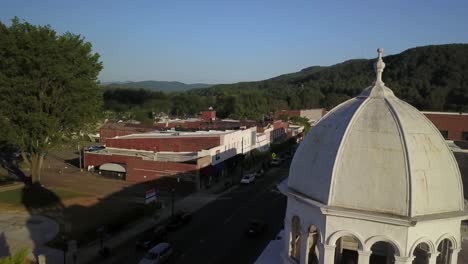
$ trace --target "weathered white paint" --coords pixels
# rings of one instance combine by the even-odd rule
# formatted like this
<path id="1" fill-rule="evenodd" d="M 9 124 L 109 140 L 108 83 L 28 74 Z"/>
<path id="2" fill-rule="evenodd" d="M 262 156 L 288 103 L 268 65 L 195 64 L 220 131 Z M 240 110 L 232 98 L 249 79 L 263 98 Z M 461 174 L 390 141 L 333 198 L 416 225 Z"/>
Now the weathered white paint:
<path id="1" fill-rule="evenodd" d="M 452 264 L 456 264 L 461 242 L 460 224 L 468 215 L 465 210 L 460 172 L 452 153 L 439 132 L 427 118 L 416 109 L 397 98 L 389 88 L 385 86 L 381 78 L 385 66 L 379 48 L 379 58 L 375 66 L 377 75 L 374 84 L 363 91 L 361 95 L 338 106 L 329 112 L 309 133 L 298 149 L 291 165 L 289 179 L 277 186 L 288 198 L 284 230 L 283 263 L 296 263 L 289 256 L 291 229 L 291 220 L 295 215 L 300 219 L 302 234 L 306 236 L 309 225 L 316 225 L 321 239 L 318 247 L 321 251 L 319 263 L 334 264 L 336 243 L 343 235 L 356 238 L 360 264 L 368 264 L 373 244 L 384 241 L 394 249 L 394 263 L 411 263 L 414 258 L 413 253 L 418 243 L 426 243 L 430 250 L 429 262 L 433 263 L 438 254 L 438 247 L 443 239 L 450 239 L 452 246 Z M 302 246 L 300 264 L 304 264 L 309 250 L 306 246 Z"/>
<path id="2" fill-rule="evenodd" d="M 411 217 L 423 215 L 464 210 L 464 203 L 461 179 L 457 163 L 440 133 L 428 119 L 415 108 L 395 97 L 392 91 L 377 76 L 377 80 L 374 85 L 364 90 L 361 95 L 342 104 L 329 112 L 308 134 L 296 153 L 290 170 L 289 187 L 311 198 L 327 205 L 363 210 L 373 211 Z M 379 73 L 384 69 L 380 63 Z"/>

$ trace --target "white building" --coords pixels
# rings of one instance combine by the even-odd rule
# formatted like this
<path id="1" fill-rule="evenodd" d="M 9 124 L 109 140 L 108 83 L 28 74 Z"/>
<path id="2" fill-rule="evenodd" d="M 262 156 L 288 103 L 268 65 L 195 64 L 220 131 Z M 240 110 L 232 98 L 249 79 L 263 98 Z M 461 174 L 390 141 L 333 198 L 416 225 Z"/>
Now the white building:
<path id="1" fill-rule="evenodd" d="M 210 156 L 212 157 L 212 165 L 215 165 L 233 157 L 238 154 L 246 154 L 252 150 L 257 148 L 257 138 L 256 127 L 253 127 L 240 130 L 214 131 L 209 131 L 214 133 L 215 132 L 220 133 L 220 145 L 216 147 L 210 149 L 204 150 L 199 151 L 198 155 L 199 157 Z"/>
<path id="2" fill-rule="evenodd" d="M 379 55 L 376 65 L 376 81 L 358 96 L 341 104 L 329 112 L 308 134 L 298 149 L 292 162 L 288 182 L 281 183 L 280 190 L 289 197 L 284 223 L 284 245 L 281 263 L 313 263 L 330 264 L 339 263 L 411 263 L 456 264 L 461 243 L 460 222 L 468 218 L 465 210 L 461 177 L 456 160 L 439 132 L 431 122 L 415 108 L 396 97 L 390 89 L 384 85 L 381 78 L 385 65 L 382 60 L 382 49 L 378 49 Z"/>

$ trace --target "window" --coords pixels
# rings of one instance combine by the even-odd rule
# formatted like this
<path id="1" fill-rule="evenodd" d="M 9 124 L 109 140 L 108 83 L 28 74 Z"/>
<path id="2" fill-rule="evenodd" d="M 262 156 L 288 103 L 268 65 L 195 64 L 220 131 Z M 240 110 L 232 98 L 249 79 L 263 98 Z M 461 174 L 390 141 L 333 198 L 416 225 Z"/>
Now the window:
<path id="1" fill-rule="evenodd" d="M 467 141 L 468 141 L 468 131 L 463 131 L 462 134 L 462 140 Z"/>
<path id="2" fill-rule="evenodd" d="M 448 139 L 448 131 L 444 130 L 440 130 L 440 132 L 445 139 Z"/>

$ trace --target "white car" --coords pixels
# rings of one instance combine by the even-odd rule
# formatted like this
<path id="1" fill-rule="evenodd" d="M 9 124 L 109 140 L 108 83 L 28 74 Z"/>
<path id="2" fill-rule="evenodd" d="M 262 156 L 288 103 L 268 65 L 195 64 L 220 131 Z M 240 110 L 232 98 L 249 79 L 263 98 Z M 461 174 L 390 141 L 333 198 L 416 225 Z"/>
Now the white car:
<path id="1" fill-rule="evenodd" d="M 140 261 L 139 264 L 159 264 L 166 263 L 172 254 L 173 252 L 171 245 L 168 243 L 164 242 L 158 244 L 149 250 Z"/>
<path id="2" fill-rule="evenodd" d="M 248 174 L 244 175 L 240 182 L 242 184 L 247 184 L 254 183 L 255 179 L 255 173 L 250 173 L 252 174 Z"/>

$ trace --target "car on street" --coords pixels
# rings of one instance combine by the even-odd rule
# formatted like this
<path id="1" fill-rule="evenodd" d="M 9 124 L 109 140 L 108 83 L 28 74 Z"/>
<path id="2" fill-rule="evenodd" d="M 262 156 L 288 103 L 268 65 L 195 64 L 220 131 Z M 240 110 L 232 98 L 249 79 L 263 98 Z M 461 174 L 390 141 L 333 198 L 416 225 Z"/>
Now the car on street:
<path id="1" fill-rule="evenodd" d="M 281 164 L 281 160 L 278 158 L 273 158 L 272 160 L 271 158 L 270 165 L 275 166 L 277 166 Z"/>
<path id="2" fill-rule="evenodd" d="M 263 221 L 256 219 L 250 221 L 248 226 L 245 232 L 246 235 L 250 237 L 253 237 L 261 235 L 265 230 L 266 225 Z"/>
<path id="3" fill-rule="evenodd" d="M 177 229 L 191 221 L 192 216 L 190 213 L 181 211 L 176 213 L 169 219 L 169 222 L 166 227 L 167 227 L 168 230 L 172 231 Z"/>
<path id="4" fill-rule="evenodd" d="M 261 169 L 257 171 L 256 170 L 255 174 L 257 178 L 263 177 L 265 173 L 263 169 Z"/>
<path id="5" fill-rule="evenodd" d="M 249 173 L 251 174 L 247 174 L 243 176 L 240 182 L 242 184 L 250 184 L 255 182 L 255 177 L 256 177 L 255 173 Z"/>
<path id="6" fill-rule="evenodd" d="M 85 151 L 91 152 L 100 150 L 105 148 L 105 146 L 91 146 L 84 149 L 87 150 Z"/>
<path id="7" fill-rule="evenodd" d="M 172 256 L 173 252 L 172 246 L 168 243 L 167 242 L 163 242 L 158 244 L 149 250 L 143 257 L 140 261 L 139 264 L 159 264 L 166 263 L 169 259 Z"/>
<path id="8" fill-rule="evenodd" d="M 167 239 L 167 232 L 166 228 L 162 226 L 158 226 L 158 227 L 148 229 L 140 236 L 136 242 L 136 247 L 140 249 L 144 249 L 146 250 L 163 241 Z"/>

